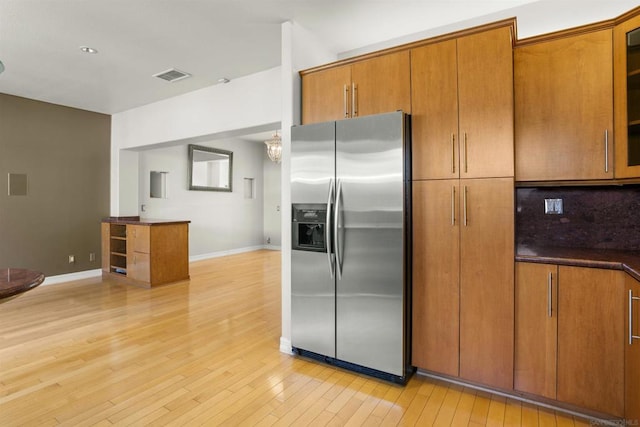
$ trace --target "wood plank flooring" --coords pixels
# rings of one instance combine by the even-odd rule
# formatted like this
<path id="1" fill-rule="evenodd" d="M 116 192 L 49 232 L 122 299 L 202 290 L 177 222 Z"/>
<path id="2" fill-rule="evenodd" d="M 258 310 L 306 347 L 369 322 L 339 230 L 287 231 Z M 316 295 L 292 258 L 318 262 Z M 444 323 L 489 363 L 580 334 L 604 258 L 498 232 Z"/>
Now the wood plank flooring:
<path id="1" fill-rule="evenodd" d="M 586 426 L 589 422 L 534 406 L 416 375 L 405 387 L 401 387 L 279 352 L 280 322 L 280 252 L 259 251 L 192 263 L 190 282 L 151 289 L 136 288 L 98 278 L 40 287 L 0 305 L 0 426 L 190 426 L 194 425 L 217 426 L 418 426 L 441 425 L 466 426 Z"/>

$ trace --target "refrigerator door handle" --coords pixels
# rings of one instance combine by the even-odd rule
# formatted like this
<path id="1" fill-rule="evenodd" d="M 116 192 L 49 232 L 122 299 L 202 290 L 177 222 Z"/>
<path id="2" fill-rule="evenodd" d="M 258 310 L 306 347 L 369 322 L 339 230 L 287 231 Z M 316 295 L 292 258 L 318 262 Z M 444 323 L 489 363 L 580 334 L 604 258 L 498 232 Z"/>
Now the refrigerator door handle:
<path id="1" fill-rule="evenodd" d="M 333 177 L 330 181 L 328 198 L 327 201 L 326 217 L 325 232 L 325 237 L 327 252 L 330 273 L 332 280 L 335 276 L 335 265 L 333 255 L 334 250 L 333 247 L 333 243 L 334 239 L 332 237 L 333 234 L 331 205 L 333 201 L 334 191 L 334 182 Z"/>
<path id="2" fill-rule="evenodd" d="M 337 188 L 335 198 L 334 208 L 333 223 L 333 240 L 335 251 L 335 260 L 336 272 L 338 280 L 341 280 L 342 276 L 341 267 L 342 266 L 341 259 L 340 250 L 339 233 L 340 211 L 340 205 L 342 186 L 342 182 L 339 180 L 337 180 Z"/>

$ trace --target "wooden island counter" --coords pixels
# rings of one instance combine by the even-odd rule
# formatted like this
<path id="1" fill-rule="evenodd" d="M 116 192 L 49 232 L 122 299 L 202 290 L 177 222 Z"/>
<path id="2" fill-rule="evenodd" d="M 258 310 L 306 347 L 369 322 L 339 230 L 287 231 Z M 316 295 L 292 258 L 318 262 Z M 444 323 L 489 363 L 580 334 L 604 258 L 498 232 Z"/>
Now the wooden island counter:
<path id="1" fill-rule="evenodd" d="M 137 217 L 110 217 L 102 220 L 102 276 L 124 281 L 131 284 L 148 288 L 189 279 L 188 250 L 188 225 L 190 221 L 185 220 L 141 219 Z"/>

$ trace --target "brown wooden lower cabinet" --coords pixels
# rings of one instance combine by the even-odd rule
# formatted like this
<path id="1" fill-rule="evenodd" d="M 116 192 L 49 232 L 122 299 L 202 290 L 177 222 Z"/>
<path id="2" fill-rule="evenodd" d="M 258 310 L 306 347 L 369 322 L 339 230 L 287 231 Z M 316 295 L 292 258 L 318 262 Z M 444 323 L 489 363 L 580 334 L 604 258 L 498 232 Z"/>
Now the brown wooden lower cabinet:
<path id="1" fill-rule="evenodd" d="M 630 384 L 630 379 L 640 374 L 638 366 L 640 360 L 632 360 L 631 353 L 640 351 L 640 342 L 635 343 L 636 347 L 625 348 L 625 317 L 628 313 L 625 307 L 628 280 L 625 272 L 613 270 L 541 264 L 516 263 L 516 310 L 514 386 L 516 390 L 541 396 L 619 418 L 637 416 L 633 401 L 637 401 L 637 388 Z M 625 350 L 627 355 L 625 380 Z M 625 381 L 627 385 L 625 411 Z"/>
<path id="2" fill-rule="evenodd" d="M 557 339 L 557 289 L 558 265 L 526 263 L 518 262 L 515 268 L 515 344 L 514 367 L 514 390 L 530 393 L 556 400 Z"/>
<path id="3" fill-rule="evenodd" d="M 640 282 L 627 275 L 625 278 L 625 290 L 627 301 L 625 308 L 625 418 L 636 425 L 640 424 Z"/>
<path id="4" fill-rule="evenodd" d="M 413 182 L 414 266 L 413 289 L 413 340 L 412 363 L 419 368 L 461 378 L 494 387 L 510 390 L 513 385 L 513 231 L 513 179 L 509 178 L 491 179 L 433 180 Z"/>
<path id="5" fill-rule="evenodd" d="M 559 266 L 558 299 L 558 339 L 557 396 L 558 400 L 618 417 L 624 417 L 624 277 L 625 273 L 620 271 L 577 267 Z"/>
<path id="6" fill-rule="evenodd" d="M 110 220 L 102 223 L 102 246 L 103 276 L 125 280 L 132 284 L 148 287 L 170 283 L 189 279 L 188 250 L 188 221 L 167 221 L 157 220 L 117 222 Z"/>
<path id="7" fill-rule="evenodd" d="M 506 390 L 513 389 L 514 317 L 514 214 L 514 182 L 512 178 L 497 178 L 493 179 L 461 179 L 460 288 L 460 378 Z"/>
<path id="8" fill-rule="evenodd" d="M 413 251 L 413 282 L 412 363 L 420 368 L 457 377 L 459 373 L 459 264 L 460 260 L 459 243 L 460 224 L 459 211 L 459 180 L 413 181 L 413 220 L 414 228 Z"/>

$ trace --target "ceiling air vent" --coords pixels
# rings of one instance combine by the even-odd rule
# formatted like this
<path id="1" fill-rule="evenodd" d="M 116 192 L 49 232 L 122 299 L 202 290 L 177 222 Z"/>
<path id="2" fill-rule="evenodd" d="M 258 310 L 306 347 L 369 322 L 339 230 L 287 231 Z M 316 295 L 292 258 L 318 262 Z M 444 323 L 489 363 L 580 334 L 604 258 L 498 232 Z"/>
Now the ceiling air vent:
<path id="1" fill-rule="evenodd" d="M 176 81 L 191 77 L 191 74 L 180 71 L 176 69 L 171 69 L 155 74 L 152 76 L 165 80 L 169 82 L 176 82 Z"/>

